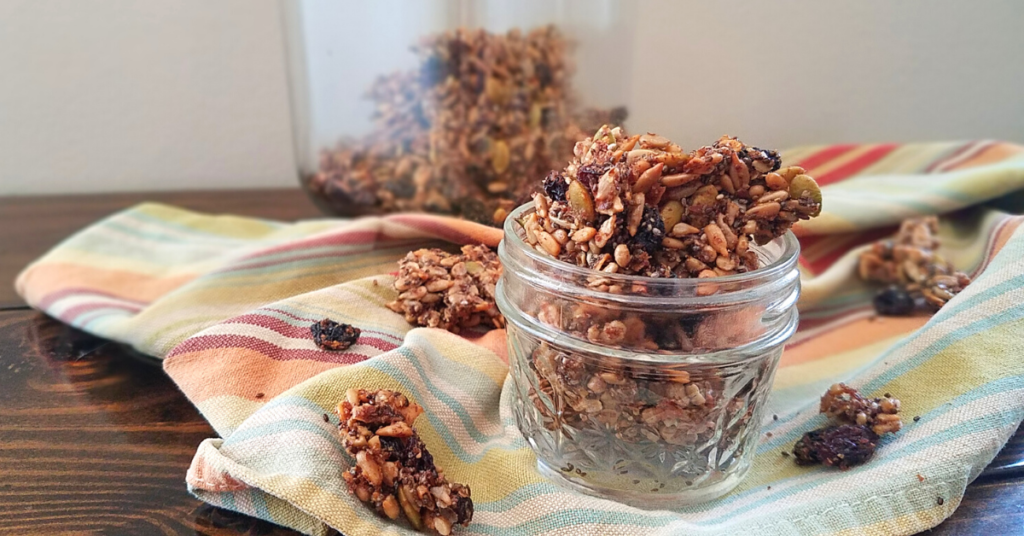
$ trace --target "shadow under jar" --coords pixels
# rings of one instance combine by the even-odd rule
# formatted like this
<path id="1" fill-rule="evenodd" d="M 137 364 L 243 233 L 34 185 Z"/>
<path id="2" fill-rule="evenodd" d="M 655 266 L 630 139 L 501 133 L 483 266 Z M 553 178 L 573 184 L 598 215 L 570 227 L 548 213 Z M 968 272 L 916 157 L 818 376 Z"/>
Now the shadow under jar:
<path id="1" fill-rule="evenodd" d="M 739 483 L 751 465 L 766 402 L 783 347 L 797 327 L 800 282 L 797 264 L 799 244 L 792 232 L 756 249 L 762 268 L 748 273 L 708 279 L 663 279 L 605 273 L 559 261 L 529 245 L 520 222 L 534 207 L 524 204 L 507 218 L 499 251 L 504 273 L 497 287 L 497 304 L 507 321 L 511 373 L 515 385 L 514 412 L 518 426 L 537 455 L 539 472 L 570 489 L 643 507 L 669 507 L 702 502 L 724 495 Z"/>

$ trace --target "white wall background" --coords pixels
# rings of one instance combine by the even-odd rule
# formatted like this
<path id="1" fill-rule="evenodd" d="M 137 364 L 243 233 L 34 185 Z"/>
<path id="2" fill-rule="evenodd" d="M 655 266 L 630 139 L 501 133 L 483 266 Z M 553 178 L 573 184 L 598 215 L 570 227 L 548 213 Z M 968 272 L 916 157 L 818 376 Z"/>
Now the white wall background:
<path id="1" fill-rule="evenodd" d="M 277 0 L 0 0 L 0 194 L 143 190 L 296 185 L 281 27 Z"/>
<path id="2" fill-rule="evenodd" d="M 277 0 L 0 0 L 0 194 L 288 186 L 296 184 L 281 15 Z M 1024 143 L 1024 2 L 1009 0 L 966 2 L 956 0 L 825 2 L 813 0 L 735 0 L 727 4 L 680 0 L 640 0 L 632 3 L 637 27 L 630 70 L 614 72 L 631 80 L 630 128 L 663 133 L 692 148 L 728 132 L 757 145 L 782 148 L 805 143 L 1003 138 Z"/>

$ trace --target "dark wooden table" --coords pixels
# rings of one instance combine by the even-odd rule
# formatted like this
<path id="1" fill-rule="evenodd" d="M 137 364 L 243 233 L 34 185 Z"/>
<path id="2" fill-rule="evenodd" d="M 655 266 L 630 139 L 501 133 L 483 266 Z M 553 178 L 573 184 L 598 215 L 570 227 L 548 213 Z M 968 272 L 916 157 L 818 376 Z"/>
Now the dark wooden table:
<path id="1" fill-rule="evenodd" d="M 136 357 L 128 350 L 60 324 L 28 308 L 13 291 L 11 281 L 24 265 L 76 230 L 104 216 L 144 200 L 156 200 L 196 210 L 290 220 L 320 216 L 315 208 L 299 190 L 212 192 L 83 196 L 0 198 L 0 534 L 297 534 L 288 530 L 238 514 L 204 505 L 185 492 L 184 475 L 197 445 L 215 433 L 154 362 Z M 935 534 L 1024 534 L 1024 433 L 1018 433 L 981 477 L 969 487 L 965 499 L 953 517 L 931 532 Z"/>

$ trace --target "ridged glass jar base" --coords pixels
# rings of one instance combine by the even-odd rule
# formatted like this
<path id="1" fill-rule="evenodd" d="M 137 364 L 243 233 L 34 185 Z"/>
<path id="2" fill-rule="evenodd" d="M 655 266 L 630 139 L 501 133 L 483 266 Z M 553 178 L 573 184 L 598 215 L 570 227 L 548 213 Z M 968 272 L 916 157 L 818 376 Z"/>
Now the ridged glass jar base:
<path id="1" fill-rule="evenodd" d="M 553 480 L 578 491 L 647 508 L 664 508 L 702 502 L 721 496 L 736 486 L 748 470 L 756 447 L 764 406 L 782 347 L 769 348 L 759 356 L 726 365 L 689 366 L 687 375 L 679 375 L 677 367 L 641 368 L 608 356 L 594 356 L 542 341 L 514 324 L 508 325 L 513 379 L 517 392 L 514 414 L 518 425 L 538 457 L 538 469 Z"/>

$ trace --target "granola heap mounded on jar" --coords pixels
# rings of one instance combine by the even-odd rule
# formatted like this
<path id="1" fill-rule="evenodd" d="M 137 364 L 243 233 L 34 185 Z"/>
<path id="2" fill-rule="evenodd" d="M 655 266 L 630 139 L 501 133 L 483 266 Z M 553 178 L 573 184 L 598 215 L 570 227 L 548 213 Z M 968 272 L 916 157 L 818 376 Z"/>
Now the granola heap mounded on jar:
<path id="1" fill-rule="evenodd" d="M 500 224 L 511 210 L 528 199 L 536 180 L 571 156 L 573 144 L 604 123 L 620 124 L 625 118 L 625 109 L 581 109 L 570 84 L 573 69 L 569 57 L 570 44 L 552 25 L 524 33 L 516 29 L 503 34 L 461 29 L 425 37 L 413 49 L 419 61 L 419 69 L 380 77 L 368 93 L 376 105 L 373 133 L 358 141 L 349 141 L 322 153 L 319 171 L 311 177 L 309 187 L 319 195 L 351 207 L 381 211 L 422 211 L 457 214 L 482 223 Z"/>
<path id="2" fill-rule="evenodd" d="M 504 320 L 494 301 L 496 284 L 502 272 L 502 268 L 496 254 L 484 245 L 465 245 L 461 254 L 453 254 L 437 249 L 420 249 L 409 253 L 399 263 L 399 273 L 393 287 L 400 293 L 396 300 L 387 304 L 390 309 L 404 315 L 407 321 L 415 325 L 441 328 L 456 333 L 463 329 L 478 327 L 504 327 Z"/>
<path id="3" fill-rule="evenodd" d="M 544 180 L 542 191 L 534 195 L 535 212 L 522 221 L 529 244 L 565 262 L 611 273 L 636 274 L 652 277 L 715 277 L 747 272 L 758 268 L 758 258 L 750 244 L 764 245 L 787 232 L 796 221 L 816 216 L 821 210 L 821 192 L 814 180 L 799 166 L 782 167 L 778 153 L 745 145 L 736 139 L 725 136 L 712 145 L 687 153 L 665 138 L 652 134 L 627 136 L 620 127 L 603 127 L 591 138 L 575 144 L 575 158 L 562 172 L 552 171 Z"/>
<path id="4" fill-rule="evenodd" d="M 940 245 L 938 235 L 938 218 L 933 216 L 904 220 L 897 234 L 892 238 L 876 242 L 867 250 L 860 255 L 858 273 L 864 281 L 890 284 L 894 287 L 882 291 L 875 301 L 877 310 L 881 313 L 907 314 L 913 310 L 905 307 L 890 307 L 894 303 L 904 304 L 906 300 L 900 292 L 904 293 L 912 299 L 921 298 L 932 310 L 938 310 L 970 283 L 972 279 L 936 253 Z"/>
<path id="5" fill-rule="evenodd" d="M 454 525 L 468 525 L 473 515 L 473 504 L 469 487 L 458 483 L 448 482 L 412 426 L 423 409 L 400 393 L 388 390 L 348 389 L 345 400 L 338 407 L 343 445 L 356 461 L 355 466 L 342 475 L 351 490 L 361 501 L 371 503 L 377 512 L 391 519 L 397 519 L 402 512 L 415 529 L 432 531 L 445 536 L 450 534 Z"/>

